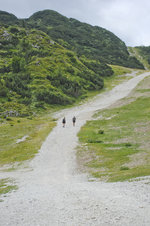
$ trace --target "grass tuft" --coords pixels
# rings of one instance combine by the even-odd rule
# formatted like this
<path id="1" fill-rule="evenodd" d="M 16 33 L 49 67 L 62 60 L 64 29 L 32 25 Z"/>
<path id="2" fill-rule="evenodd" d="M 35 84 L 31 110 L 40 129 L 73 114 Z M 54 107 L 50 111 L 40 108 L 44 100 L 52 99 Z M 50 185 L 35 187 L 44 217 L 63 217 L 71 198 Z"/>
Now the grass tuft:
<path id="1" fill-rule="evenodd" d="M 6 179 L 1 179 L 0 182 L 0 195 L 8 193 L 12 191 L 17 190 L 18 187 L 15 185 L 14 186 L 14 181 L 8 178 Z"/>
<path id="2" fill-rule="evenodd" d="M 120 169 L 121 170 L 129 170 L 129 167 L 125 166 L 121 166 Z"/>

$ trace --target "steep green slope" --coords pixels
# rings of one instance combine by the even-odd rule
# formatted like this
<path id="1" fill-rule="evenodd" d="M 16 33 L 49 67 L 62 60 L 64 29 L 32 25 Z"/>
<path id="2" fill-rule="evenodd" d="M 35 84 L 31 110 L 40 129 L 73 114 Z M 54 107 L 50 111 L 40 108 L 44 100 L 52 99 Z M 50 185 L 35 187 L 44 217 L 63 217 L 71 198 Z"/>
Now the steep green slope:
<path id="1" fill-rule="evenodd" d="M 7 25 L 5 24 L 9 25 L 13 25 L 16 24 L 14 25 L 20 24 L 20 22 L 18 18 L 14 15 L 7 12 L 3 11 L 0 10 L 0 25 Z"/>
<path id="2" fill-rule="evenodd" d="M 103 76 L 109 76 L 114 73 L 110 67 L 95 60 L 89 60 L 85 57 L 78 58 L 74 52 L 66 49 L 59 44 L 55 42 L 46 34 L 44 32 L 32 29 L 26 29 L 16 26 L 9 26 L 8 28 L 4 27 L 0 27 L 0 93 L 0 97 L 2 102 L 0 110 L 3 112 L 6 108 L 11 110 L 15 103 L 20 114 L 24 114 L 23 105 L 28 106 L 44 106 L 45 104 L 69 104 L 74 102 L 76 98 L 85 94 L 87 90 L 100 90 L 103 86 Z"/>
<path id="3" fill-rule="evenodd" d="M 139 58 L 139 62 L 140 60 L 141 62 L 145 67 L 146 69 L 150 69 L 150 46 L 138 46 L 134 47 L 129 47 L 129 49 L 130 53 L 134 55 L 138 60 Z"/>
<path id="4" fill-rule="evenodd" d="M 111 32 L 103 28 L 96 26 L 92 26 L 90 25 L 71 18 L 70 19 L 52 10 L 45 10 L 33 14 L 30 18 L 26 19 L 18 19 L 14 16 L 5 12 L 0 11 L 0 24 L 8 24 L 6 25 L 15 24 L 19 25 L 25 28 L 29 27 L 30 29 L 35 28 L 41 30 L 48 34 L 53 40 L 64 46 L 64 47 L 77 53 L 78 56 L 84 55 L 90 59 L 99 60 L 106 63 L 119 65 L 128 67 L 135 68 L 143 69 L 143 65 L 134 57 L 130 56 L 129 55 L 127 48 L 124 42 L 122 41 L 115 35 Z"/>
<path id="5" fill-rule="evenodd" d="M 0 11 L 0 98 L 0 111 L 3 112 L 15 110 L 16 114 L 24 116 L 30 114 L 32 108 L 37 107 L 45 108 L 49 104 L 59 104 L 63 105 L 75 102 L 78 97 L 85 97 L 87 90 L 100 90 L 103 86 L 103 77 L 111 76 L 113 72 L 111 68 L 105 63 L 115 63 L 121 65 L 127 65 L 127 62 L 134 67 L 143 67 L 133 58 L 129 58 L 127 49 L 124 43 L 112 33 L 102 28 L 92 26 L 73 19 L 69 19 L 56 12 L 50 10 L 46 10 L 41 12 L 36 13 L 28 19 L 24 20 L 17 19 L 15 16 L 6 12 Z"/>
<path id="6" fill-rule="evenodd" d="M 89 58 L 99 60 L 111 64 L 115 64 L 135 68 L 143 68 L 142 64 L 134 57 L 130 57 L 125 44 L 116 36 L 111 32 L 103 28 L 96 26 L 92 26 L 74 19 L 69 19 L 54 11 L 50 10 L 44 10 L 33 14 L 30 18 L 26 20 L 27 25 L 42 30 L 51 36 L 55 40 L 59 41 L 62 45 L 76 52 L 79 56 L 84 55 Z"/>

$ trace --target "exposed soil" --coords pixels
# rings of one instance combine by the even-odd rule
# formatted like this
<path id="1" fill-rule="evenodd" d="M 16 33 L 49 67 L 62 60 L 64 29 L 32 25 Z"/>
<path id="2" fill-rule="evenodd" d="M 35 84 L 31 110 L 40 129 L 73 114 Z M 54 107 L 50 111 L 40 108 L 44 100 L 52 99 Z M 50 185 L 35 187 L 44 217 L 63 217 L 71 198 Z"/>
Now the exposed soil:
<path id="1" fill-rule="evenodd" d="M 145 73 L 120 84 L 111 91 L 101 94 L 86 104 L 59 112 L 55 117 L 59 118 L 57 125 L 49 135 L 43 144 L 37 156 L 30 162 L 28 168 L 21 168 L 14 172 L 0 172 L 1 178 L 11 177 L 15 179 L 19 187 L 17 191 L 1 198 L 4 202 L 0 202 L 0 225 L 5 226 L 7 225 L 12 226 L 75 226 L 107 226 L 111 225 L 118 226 L 150 226 L 150 177 L 144 177 L 139 180 L 131 182 L 106 183 L 102 182 L 88 182 L 92 180 L 85 174 L 81 174 L 76 164 L 76 148 L 78 144 L 77 134 L 86 121 L 90 119 L 96 110 L 106 108 L 118 100 L 127 96 L 130 92 L 142 79 L 150 74 L 150 73 Z M 61 121 L 64 115 L 67 120 L 66 127 L 63 129 Z M 72 124 L 72 118 L 75 114 L 77 120 L 75 128 Z"/>

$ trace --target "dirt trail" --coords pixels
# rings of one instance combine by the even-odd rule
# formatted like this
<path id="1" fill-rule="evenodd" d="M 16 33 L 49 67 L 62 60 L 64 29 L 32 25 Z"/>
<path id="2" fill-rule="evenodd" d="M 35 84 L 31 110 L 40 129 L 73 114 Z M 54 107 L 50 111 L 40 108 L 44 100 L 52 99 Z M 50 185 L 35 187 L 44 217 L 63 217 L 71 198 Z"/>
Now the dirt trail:
<path id="1" fill-rule="evenodd" d="M 17 181 L 19 188 L 16 192 L 12 193 L 5 197 L 3 202 L 0 202 L 0 226 L 17 226 L 79 226 L 83 225 L 88 226 L 107 226 L 112 225 L 116 226 L 120 225 L 131 226 L 150 226 L 150 177 L 146 177 L 138 181 L 133 182 L 113 183 L 89 182 L 87 176 L 79 173 L 76 169 L 75 149 L 78 143 L 77 134 L 81 127 L 86 121 L 90 119 L 94 112 L 99 109 L 106 108 L 120 99 L 128 95 L 133 88 L 145 77 L 150 75 L 150 73 L 146 72 L 119 85 L 112 90 L 98 96 L 86 104 L 59 112 L 56 116 L 59 118 L 57 125 L 49 135 L 43 144 L 39 153 L 31 162 L 28 169 L 21 169 L 15 172 L 10 173 L 0 173 L 0 177 L 14 177 Z M 66 127 L 62 128 L 61 120 L 64 115 L 67 120 Z M 76 127 L 73 127 L 71 119 L 75 115 L 77 119 Z"/>

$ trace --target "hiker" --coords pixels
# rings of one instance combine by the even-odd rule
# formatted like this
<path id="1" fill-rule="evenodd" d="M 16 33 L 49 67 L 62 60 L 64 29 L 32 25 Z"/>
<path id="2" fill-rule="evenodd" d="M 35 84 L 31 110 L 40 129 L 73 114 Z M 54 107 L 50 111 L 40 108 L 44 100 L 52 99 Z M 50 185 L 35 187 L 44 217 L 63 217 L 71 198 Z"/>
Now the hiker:
<path id="1" fill-rule="evenodd" d="M 76 119 L 75 115 L 72 119 L 73 125 L 74 127 L 75 125 Z"/>
<path id="2" fill-rule="evenodd" d="M 62 121 L 63 127 L 65 127 L 65 125 L 66 121 L 65 116 Z"/>

